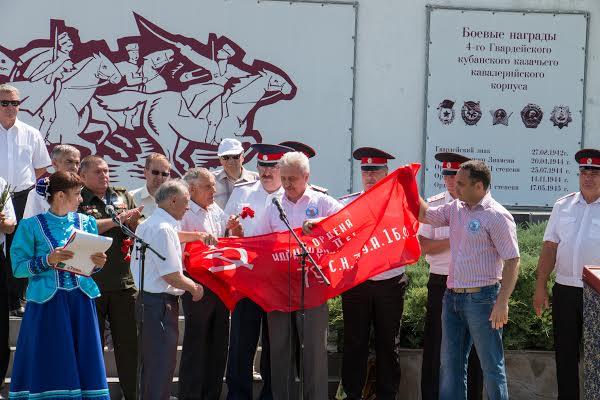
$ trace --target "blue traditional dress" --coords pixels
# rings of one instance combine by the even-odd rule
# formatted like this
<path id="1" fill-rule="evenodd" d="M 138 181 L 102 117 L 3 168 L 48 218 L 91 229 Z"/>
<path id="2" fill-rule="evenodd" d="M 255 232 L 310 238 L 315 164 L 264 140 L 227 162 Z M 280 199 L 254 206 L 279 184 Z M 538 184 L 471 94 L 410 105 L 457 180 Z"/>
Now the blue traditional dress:
<path id="1" fill-rule="evenodd" d="M 20 330 L 14 361 L 9 394 L 10 399 L 55 399 L 110 400 L 94 300 L 101 293 L 92 278 L 54 269 L 47 261 L 47 257 L 54 248 L 65 245 L 74 228 L 97 234 L 96 220 L 83 214 L 72 213 L 62 216 L 47 212 L 23 220 L 19 223 L 11 249 L 12 267 L 15 278 L 30 278 L 26 294 L 27 304 Z"/>

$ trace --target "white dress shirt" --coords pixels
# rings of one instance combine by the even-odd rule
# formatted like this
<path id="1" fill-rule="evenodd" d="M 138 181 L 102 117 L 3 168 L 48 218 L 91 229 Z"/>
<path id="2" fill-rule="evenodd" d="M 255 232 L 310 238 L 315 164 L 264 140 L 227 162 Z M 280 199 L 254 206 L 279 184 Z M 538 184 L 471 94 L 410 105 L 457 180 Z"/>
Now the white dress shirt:
<path id="1" fill-rule="evenodd" d="M 281 201 L 282 207 L 286 214 L 292 228 L 300 228 L 305 220 L 330 216 L 343 208 L 342 204 L 330 196 L 307 187 L 301 198 L 294 203 L 289 200 L 283 195 Z M 279 216 L 279 212 L 273 204 L 268 204 L 264 214 L 255 226 L 254 234 L 257 235 L 288 230 L 281 220 Z"/>
<path id="2" fill-rule="evenodd" d="M 149 194 L 148 190 L 146 185 L 143 186 L 132 191 L 130 193 L 134 199 L 136 206 L 138 207 L 143 205 L 142 215 L 146 218 L 149 218 L 154 212 L 157 208 L 156 202 L 153 196 Z"/>
<path id="3" fill-rule="evenodd" d="M 17 119 L 14 125 L 7 130 L 0 125 L 0 163 L 0 175 L 13 187 L 16 192 L 25 190 L 36 183 L 35 169 L 47 167 L 51 165 L 51 161 L 43 138 L 38 130 L 22 122 Z"/>
<path id="4" fill-rule="evenodd" d="M 425 259 L 430 264 L 430 273 L 441 275 L 448 275 L 451 261 L 451 253 L 449 247 L 448 249 L 436 254 L 429 254 L 425 255 Z M 443 240 L 449 238 L 449 227 L 445 226 L 436 228 L 428 224 L 421 224 L 417 234 L 432 240 Z M 427 203 L 431 207 L 442 205 L 450 202 L 454 200 L 448 191 L 443 192 L 427 199 Z"/>
<path id="5" fill-rule="evenodd" d="M 196 231 L 209 233 L 216 237 L 223 237 L 225 233 L 226 225 L 227 220 L 223 211 L 216 203 L 210 204 L 207 208 L 203 208 L 190 199 L 189 208 L 184 215 L 181 222 L 181 231 L 190 232 Z"/>
<path id="6" fill-rule="evenodd" d="M 5 218 L 8 220 L 16 221 L 16 217 L 11 199 L 9 196 L 2 212 L 5 214 Z M 6 181 L 0 176 L 0 195 L 4 190 L 6 185 Z M 5 234 L 0 231 L 0 249 L 3 248 L 5 240 Z"/>
<path id="7" fill-rule="evenodd" d="M 177 232 L 180 224 L 167 212 L 161 208 L 157 208 L 151 217 L 141 223 L 136 230 L 136 234 L 151 246 L 167 260 L 160 260 L 151 250 L 146 250 L 144 285 L 144 291 L 154 293 L 166 293 L 176 295 L 184 294 L 184 290 L 176 288 L 167 283 L 163 276 L 173 273 L 183 271 L 182 258 L 182 251 Z M 139 254 L 134 248 L 130 266 L 135 284 L 140 289 L 140 265 Z"/>
<path id="8" fill-rule="evenodd" d="M 42 196 L 37 193 L 35 189 L 29 191 L 23 215 L 23 219 L 47 212 L 49 210 L 50 206 L 46 199 Z"/>
<path id="9" fill-rule="evenodd" d="M 600 265 L 600 199 L 588 204 L 579 191 L 559 199 L 554 205 L 544 236 L 544 241 L 550 241 L 558 244 L 555 267 L 556 271 L 556 282 L 563 285 L 578 287 L 583 287 L 582 276 L 584 265 Z"/>
<path id="10" fill-rule="evenodd" d="M 262 218 L 268 205 L 272 203 L 272 198 L 277 198 L 281 200 L 284 191 L 282 187 L 272 193 L 268 193 L 259 180 L 253 183 L 245 183 L 240 185 L 236 185 L 228 201 L 224 211 L 226 217 L 233 215 L 239 215 L 244 207 L 250 207 L 255 213 L 253 218 L 248 217 L 244 218 L 240 218 L 240 222 L 243 228 L 245 237 L 253 236 L 256 225 Z"/>

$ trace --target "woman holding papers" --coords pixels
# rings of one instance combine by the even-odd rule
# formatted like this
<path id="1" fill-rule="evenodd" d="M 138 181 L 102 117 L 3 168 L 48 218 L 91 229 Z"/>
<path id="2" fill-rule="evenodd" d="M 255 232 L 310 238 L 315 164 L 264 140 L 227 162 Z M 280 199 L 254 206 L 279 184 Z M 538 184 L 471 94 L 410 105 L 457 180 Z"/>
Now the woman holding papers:
<path id="1" fill-rule="evenodd" d="M 16 277 L 29 278 L 26 309 L 21 325 L 14 362 L 9 395 L 9 399 L 62 399 L 66 398 L 108 400 L 109 396 L 94 300 L 101 293 L 92 278 L 78 275 L 53 267 L 72 258 L 75 253 L 62 249 L 74 229 L 97 234 L 97 226 L 94 218 L 75 212 L 80 202 L 81 181 L 77 175 L 71 172 L 57 172 L 50 177 L 46 190 L 46 196 L 50 205 L 50 211 L 22 220 L 19 224 L 11 250 L 13 272 Z M 107 259 L 104 253 L 95 253 L 90 258 L 99 270 Z"/>

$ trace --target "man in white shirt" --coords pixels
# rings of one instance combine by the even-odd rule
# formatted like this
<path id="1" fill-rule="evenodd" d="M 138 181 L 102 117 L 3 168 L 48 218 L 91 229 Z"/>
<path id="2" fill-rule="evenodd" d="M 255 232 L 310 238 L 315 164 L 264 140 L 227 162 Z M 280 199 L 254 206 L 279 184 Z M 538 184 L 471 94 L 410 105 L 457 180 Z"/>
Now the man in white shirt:
<path id="1" fill-rule="evenodd" d="M 182 251 L 178 235 L 179 222 L 183 217 L 188 207 L 190 196 L 186 185 L 181 180 L 173 180 L 163 184 L 156 192 L 157 209 L 151 217 L 138 226 L 136 234 L 167 259 L 161 260 L 151 251 L 146 251 L 144 282 L 144 291 L 139 293 L 138 304 L 142 303 L 143 311 L 143 342 L 141 350 L 144 355 L 142 386 L 140 397 L 146 400 L 164 400 L 170 397 L 173 376 L 175 371 L 178 337 L 179 296 L 188 292 L 192 301 L 197 302 L 203 297 L 203 287 L 190 279 L 183 274 Z M 140 282 L 140 264 L 139 255 L 137 251 L 131 262 L 131 270 L 137 287 L 141 287 Z"/>
<path id="2" fill-rule="evenodd" d="M 404 301 L 404 296 L 408 282 L 404 266 L 391 269 L 375 276 L 342 294 L 342 302 L 344 318 L 344 347 L 342 369 L 342 384 L 349 400 L 361 400 L 367 374 L 371 323 L 374 325 L 376 368 L 376 384 L 375 390 L 377 399 L 396 399 L 400 380 L 400 369 L 398 352 L 399 338 Z M 354 159 L 361 161 L 361 177 L 364 191 L 343 197 L 339 200 L 346 206 L 387 176 L 388 172 L 387 160 L 395 158 L 386 152 L 372 147 L 360 147 L 353 152 Z"/>
<path id="3" fill-rule="evenodd" d="M 216 179 L 216 188 L 215 201 L 220 208 L 224 209 L 235 185 L 246 182 L 254 182 L 259 178 L 256 172 L 247 170 L 243 167 L 244 157 L 244 149 L 238 140 L 231 138 L 225 138 L 220 142 L 217 152 L 222 168 L 213 172 Z"/>
<path id="4" fill-rule="evenodd" d="M 50 155 L 53 167 L 55 172 L 64 171 L 72 172 L 77 174 L 79 170 L 80 160 L 80 153 L 78 149 L 70 145 L 61 145 L 63 144 L 54 146 Z M 28 193 L 25 209 L 23 214 L 23 218 L 28 218 L 47 211 L 49 210 L 50 206 L 45 197 L 37 192 L 37 187 L 36 190 L 32 190 Z M 37 183 L 42 183 L 46 178 L 41 178 Z"/>
<path id="5" fill-rule="evenodd" d="M 28 193 L 34 185 L 37 179 L 46 173 L 46 169 L 51 163 L 43 138 L 38 130 L 22 122 L 17 118 L 20 102 L 20 95 L 16 88 L 7 84 L 0 84 L 0 161 L 0 175 L 11 187 L 13 205 L 17 223 L 22 219 Z M 12 269 L 9 269 L 8 279 L 9 291 L 9 305 L 11 314 L 22 317 L 25 291 L 27 280 L 12 277 Z M 6 245 L 11 246 L 13 234 L 7 236 Z M 7 260 L 10 266 L 10 254 L 7 254 Z"/>
<path id="6" fill-rule="evenodd" d="M 421 382 L 421 392 L 423 400 L 438 400 L 439 394 L 440 359 L 442 335 L 442 300 L 447 287 L 446 283 L 451 259 L 449 239 L 449 227 L 443 227 L 435 228 L 427 224 L 421 224 L 418 236 L 422 251 L 430 267 L 430 272 L 427 286 L 428 291 L 425 320 Z M 436 160 L 441 161 L 441 173 L 446 190 L 427 199 L 428 205 L 432 207 L 439 206 L 450 202 L 457 198 L 455 183 L 456 175 L 462 163 L 471 160 L 459 154 L 443 152 L 435 155 Z M 482 399 L 483 381 L 483 375 L 474 345 L 469 355 L 467 379 L 467 400 L 473 400 Z"/>
<path id="7" fill-rule="evenodd" d="M 10 359 L 9 336 L 9 317 L 8 294 L 8 288 L 6 284 L 7 275 L 12 268 L 8 263 L 5 256 L 8 247 L 5 248 L 5 243 L 6 235 L 14 232 L 16 224 L 16 217 L 10 197 L 8 198 L 5 205 L 0 211 L 0 389 L 4 382 Z M 4 179 L 0 176 L 0 193 L 1 195 L 7 185 Z"/>
<path id="8" fill-rule="evenodd" d="M 206 287 L 202 301 L 194 304 L 191 294 L 185 294 L 181 297 L 186 322 L 179 374 L 179 399 L 219 399 L 221 391 L 227 356 L 229 329 L 229 311 L 217 295 Z M 230 224 L 222 209 L 215 202 L 215 179 L 212 173 L 204 168 L 192 168 L 184 175 L 183 179 L 189 188 L 190 196 L 189 206 L 181 222 L 181 230 L 191 232 L 205 232 L 215 237 L 224 237 L 228 228 L 236 231 L 232 234 L 241 234 L 241 226 L 232 218 Z"/>
<path id="9" fill-rule="evenodd" d="M 232 400 L 252 398 L 253 380 L 253 363 L 259 337 L 261 337 L 262 346 L 260 365 L 260 371 L 263 383 L 259 399 L 264 400 L 274 399 L 271 392 L 270 348 L 268 337 L 268 327 L 266 314 L 261 307 L 248 298 L 244 298 L 238 302 L 232 313 L 231 322 L 229 352 L 227 366 L 227 384 L 228 392 L 227 399 Z M 243 183 L 236 185 L 225 208 L 225 215 L 237 218 L 242 225 L 245 236 L 253 236 L 256 222 L 261 220 L 267 207 L 271 202 L 273 198 L 281 199 L 283 194 L 278 163 L 284 154 L 294 150 L 286 146 L 267 144 L 255 144 L 251 147 L 257 151 L 257 168 L 260 181 Z M 244 207 L 248 207 L 255 212 L 253 217 L 241 217 Z"/>
<path id="10" fill-rule="evenodd" d="M 579 192 L 572 193 L 557 200 L 553 208 L 544 236 L 544 240 L 538 263 L 536 288 L 532 303 L 537 314 L 541 315 L 544 309 L 549 307 L 547 284 L 553 270 L 556 269 L 556 280 L 552 292 L 552 310 L 558 392 L 558 400 L 579 399 L 579 365 L 583 326 L 583 288 L 582 273 L 585 265 L 600 265 L 600 251 L 598 247 L 600 240 L 600 149 L 583 149 L 576 153 L 575 158 L 579 165 Z"/>
<path id="11" fill-rule="evenodd" d="M 323 400 L 328 398 L 327 338 L 328 312 L 327 302 L 319 306 L 305 310 L 304 327 L 300 326 L 300 316 L 298 312 L 289 313 L 276 311 L 268 313 L 268 323 L 271 357 L 271 376 L 273 399 L 284 399 L 298 391 L 295 382 L 295 367 L 297 363 L 298 331 L 303 328 L 304 336 L 304 352 L 303 365 L 298 366 L 304 370 L 304 400 Z M 281 181 L 284 192 L 281 203 L 292 228 L 301 227 L 306 220 L 324 217 L 334 214 L 342 208 L 341 204 L 332 197 L 312 189 L 308 186 L 310 171 L 308 158 L 302 152 L 288 152 L 279 161 Z M 279 217 L 279 212 L 273 204 L 269 204 L 262 218 L 258 221 L 254 231 L 255 235 L 288 230 Z M 299 265 L 292 265 L 292 273 L 300 274 Z"/>
<path id="12" fill-rule="evenodd" d="M 144 207 L 142 213 L 145 218 L 149 218 L 157 207 L 154 196 L 157 189 L 170 178 L 171 165 L 168 160 L 163 154 L 157 153 L 150 153 L 146 158 L 144 170 L 144 176 L 146 180 L 145 185 L 130 192 L 137 206 L 143 205 Z"/>

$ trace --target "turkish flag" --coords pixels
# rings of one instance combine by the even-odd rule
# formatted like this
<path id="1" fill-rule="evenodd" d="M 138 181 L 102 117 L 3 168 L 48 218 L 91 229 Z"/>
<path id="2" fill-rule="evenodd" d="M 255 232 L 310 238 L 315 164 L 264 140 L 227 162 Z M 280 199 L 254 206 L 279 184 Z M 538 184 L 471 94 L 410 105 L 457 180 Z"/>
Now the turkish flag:
<path id="1" fill-rule="evenodd" d="M 330 287 L 323 282 L 312 264 L 307 260 L 305 288 L 305 308 L 315 307 L 372 277 L 387 270 L 416 262 L 420 256 L 420 247 L 417 239 L 419 199 L 415 176 L 420 164 L 411 164 L 399 168 L 343 209 L 320 222 L 309 235 L 303 235 L 300 228 L 294 229 L 330 282 Z M 265 235 L 243 238 L 221 238 L 216 247 L 208 247 L 199 242 L 189 243 L 186 247 L 185 265 L 188 273 L 217 294 L 231 310 L 241 298 L 248 297 L 268 312 L 276 310 L 288 312 L 300 309 L 301 273 L 299 248 L 289 232 L 277 232 Z"/>

